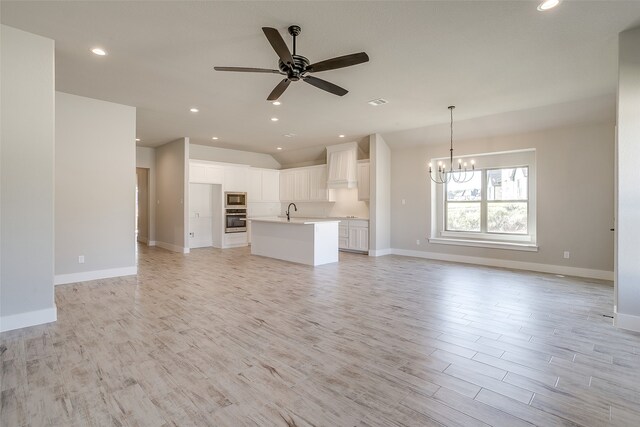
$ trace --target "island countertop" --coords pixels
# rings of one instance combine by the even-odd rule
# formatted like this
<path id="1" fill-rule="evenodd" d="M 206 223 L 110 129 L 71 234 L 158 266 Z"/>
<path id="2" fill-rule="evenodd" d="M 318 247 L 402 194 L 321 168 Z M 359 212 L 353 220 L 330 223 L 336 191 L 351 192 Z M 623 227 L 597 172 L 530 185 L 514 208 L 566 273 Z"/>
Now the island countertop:
<path id="1" fill-rule="evenodd" d="M 340 222 L 340 219 L 332 218 L 291 218 L 289 222 L 285 217 L 257 217 L 253 218 L 249 218 L 246 220 L 254 222 L 263 222 L 276 223 L 289 224 L 306 225 L 315 224 L 336 222 Z"/>

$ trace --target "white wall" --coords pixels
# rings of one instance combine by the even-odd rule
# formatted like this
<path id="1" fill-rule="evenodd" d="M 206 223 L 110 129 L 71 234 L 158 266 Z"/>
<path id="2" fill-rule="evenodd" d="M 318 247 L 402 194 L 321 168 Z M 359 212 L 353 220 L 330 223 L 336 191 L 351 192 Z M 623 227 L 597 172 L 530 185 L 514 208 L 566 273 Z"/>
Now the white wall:
<path id="1" fill-rule="evenodd" d="M 0 332 L 57 320 L 53 287 L 54 263 L 54 112 L 54 41 L 2 25 L 0 43 L 1 59 L 1 101 L 0 195 Z"/>
<path id="2" fill-rule="evenodd" d="M 243 151 L 191 144 L 189 150 L 189 158 L 196 160 L 202 160 L 249 165 L 255 167 L 273 169 L 280 169 L 281 166 L 271 155 L 267 154 Z"/>
<path id="3" fill-rule="evenodd" d="M 391 246 L 391 209 L 390 205 L 391 197 L 391 185 L 392 181 L 391 170 L 391 152 L 388 146 L 382 137 L 378 134 L 370 135 L 370 248 L 369 254 L 375 256 L 389 253 Z"/>
<path id="4" fill-rule="evenodd" d="M 527 252 L 433 244 L 426 242 L 431 223 L 430 194 L 431 188 L 427 167 L 427 160 L 448 155 L 448 143 L 393 150 L 391 187 L 392 247 L 416 256 L 474 262 L 569 274 L 611 278 L 613 267 L 613 234 L 608 230 L 613 226 L 614 136 L 614 125 L 606 123 L 546 130 L 530 133 L 467 141 L 454 141 L 455 154 L 463 155 L 531 148 L 536 148 L 537 182 L 537 232 L 538 252 Z M 563 259 L 564 250 L 570 251 L 570 259 Z M 415 243 L 420 239 L 421 245 Z"/>
<path id="5" fill-rule="evenodd" d="M 148 245 L 151 246 L 155 245 L 156 213 L 157 200 L 156 195 L 156 168 L 155 164 L 156 160 L 156 151 L 154 148 L 144 147 L 136 147 L 136 167 L 149 169 L 149 197 L 150 201 L 149 210 L 149 240 Z"/>
<path id="6" fill-rule="evenodd" d="M 181 139 L 168 143 L 156 148 L 156 245 L 172 251 L 189 253 L 188 234 L 188 187 L 189 157 L 189 138 L 181 138 Z"/>
<path id="7" fill-rule="evenodd" d="M 136 274 L 135 247 L 135 148 L 136 108 L 60 92 L 56 92 L 55 213 L 55 283 L 60 284 L 109 277 Z M 79 264 L 79 256 L 85 256 L 85 263 Z"/>
<path id="8" fill-rule="evenodd" d="M 619 73 L 617 135 L 617 222 L 616 226 L 617 242 L 617 259 L 616 282 L 617 304 L 616 324 L 623 328 L 640 331 L 640 253 L 638 249 L 640 240 L 640 169 L 637 164 L 640 159 L 640 27 L 632 30 L 621 33 L 619 39 Z"/>

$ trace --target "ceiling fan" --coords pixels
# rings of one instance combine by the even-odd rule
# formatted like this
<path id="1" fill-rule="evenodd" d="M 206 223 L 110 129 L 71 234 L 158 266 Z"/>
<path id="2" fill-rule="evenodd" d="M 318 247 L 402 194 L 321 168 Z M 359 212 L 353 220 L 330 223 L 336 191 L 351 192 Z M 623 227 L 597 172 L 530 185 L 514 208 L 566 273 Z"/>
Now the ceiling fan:
<path id="1" fill-rule="evenodd" d="M 308 74 L 352 66 L 369 61 L 368 55 L 363 52 L 337 57 L 311 64 L 307 58 L 296 54 L 296 37 L 301 33 L 301 28 L 296 25 L 288 26 L 288 33 L 293 37 L 293 55 L 289 50 L 285 42 L 277 29 L 269 27 L 261 28 L 269 42 L 279 57 L 278 65 L 279 69 L 250 68 L 242 67 L 213 67 L 217 71 L 255 72 L 260 73 L 272 73 L 286 76 L 273 90 L 268 96 L 267 101 L 275 101 L 282 95 L 292 81 L 302 80 L 318 88 L 339 96 L 343 96 L 349 91 L 330 82 L 320 79 Z"/>

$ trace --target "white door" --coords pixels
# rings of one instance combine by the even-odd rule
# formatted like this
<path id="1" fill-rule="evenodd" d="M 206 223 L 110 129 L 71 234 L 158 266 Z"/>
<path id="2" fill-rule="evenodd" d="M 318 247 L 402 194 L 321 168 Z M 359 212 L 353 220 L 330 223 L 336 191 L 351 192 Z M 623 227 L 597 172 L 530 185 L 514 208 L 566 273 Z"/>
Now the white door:
<path id="1" fill-rule="evenodd" d="M 191 183 L 189 186 L 189 248 L 211 247 L 213 243 L 213 208 L 212 185 Z"/>

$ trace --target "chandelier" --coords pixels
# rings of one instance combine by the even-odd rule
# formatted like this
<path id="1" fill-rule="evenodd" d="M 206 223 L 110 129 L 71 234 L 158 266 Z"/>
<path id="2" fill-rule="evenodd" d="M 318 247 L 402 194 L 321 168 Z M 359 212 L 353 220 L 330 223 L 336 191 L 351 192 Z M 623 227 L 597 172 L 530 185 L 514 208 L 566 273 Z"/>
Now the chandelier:
<path id="1" fill-rule="evenodd" d="M 469 181 L 473 178 L 475 171 L 475 160 L 471 160 L 471 170 L 467 170 L 467 162 L 465 162 L 461 159 L 457 159 L 457 168 L 454 168 L 453 143 L 453 110 L 456 106 L 449 106 L 451 119 L 450 126 L 450 163 L 448 171 L 446 162 L 438 161 L 437 168 L 437 172 L 432 169 L 432 164 L 428 163 L 430 179 L 437 184 L 443 184 L 452 181 L 456 183 L 464 183 Z"/>

